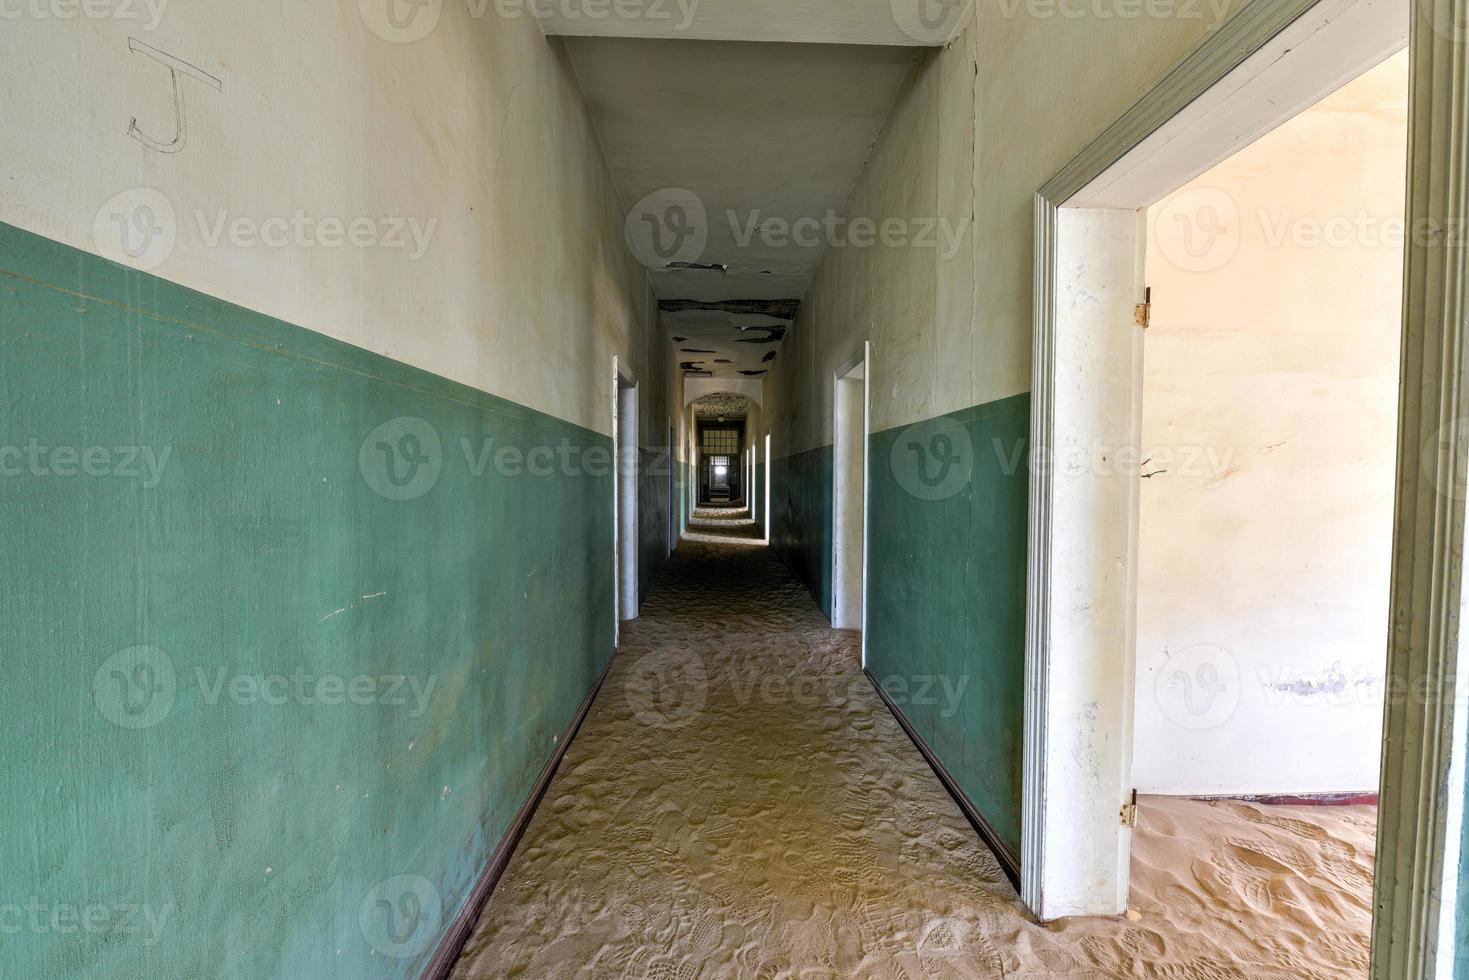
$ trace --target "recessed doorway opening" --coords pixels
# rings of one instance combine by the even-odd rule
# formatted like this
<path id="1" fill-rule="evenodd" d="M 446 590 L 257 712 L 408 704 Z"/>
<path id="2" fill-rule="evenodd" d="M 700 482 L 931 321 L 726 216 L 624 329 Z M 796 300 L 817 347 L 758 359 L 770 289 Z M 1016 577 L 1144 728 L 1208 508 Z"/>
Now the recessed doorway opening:
<path id="1" fill-rule="evenodd" d="M 693 433 L 696 459 L 693 502 L 696 508 L 711 508 L 743 513 L 752 523 L 755 518 L 752 496 L 752 481 L 754 434 L 752 426 L 756 405 L 748 396 L 735 392 L 714 392 L 697 398 L 693 403 Z"/>
<path id="2" fill-rule="evenodd" d="M 614 358 L 613 387 L 615 478 L 614 517 L 616 562 L 615 591 L 619 640 L 621 623 L 637 619 L 639 606 L 638 538 L 638 486 L 639 482 L 638 391 L 635 375 L 620 359 Z"/>
<path id="3" fill-rule="evenodd" d="M 862 351 L 836 371 L 834 380 L 833 579 L 832 626 L 837 629 L 864 630 L 866 575 L 867 445 L 869 428 L 868 409 L 868 345 Z"/>
<path id="4" fill-rule="evenodd" d="M 1354 902 L 1373 930 L 1374 961 L 1383 975 L 1427 975 L 1421 960 L 1432 959 L 1439 915 L 1450 916 L 1460 814 L 1442 801 L 1445 776 L 1409 762 L 1407 742 L 1375 738 L 1373 710 L 1313 703 L 1295 719 L 1297 734 L 1263 728 L 1249 712 L 1270 711 L 1272 725 L 1322 692 L 1360 697 L 1410 676 L 1438 684 L 1453 665 L 1438 647 L 1407 641 L 1410 622 L 1388 631 L 1389 611 L 1428 608 L 1443 586 L 1422 568 L 1434 558 L 1409 535 L 1389 546 L 1384 515 L 1396 490 L 1396 526 L 1430 506 L 1416 476 L 1433 385 L 1397 388 L 1395 339 L 1403 343 L 1402 363 L 1440 371 L 1433 345 L 1412 328 L 1433 298 L 1411 271 L 1430 256 L 1411 239 L 1416 220 L 1443 202 L 1412 190 L 1401 206 L 1403 143 L 1425 148 L 1434 123 L 1422 117 L 1419 86 L 1359 109 L 1334 105 L 1333 96 L 1404 49 L 1415 5 L 1402 1 L 1324 0 L 1319 4 L 1261 5 L 1211 38 L 1042 189 L 1036 200 L 1037 264 L 1027 648 L 1023 898 L 1040 919 L 1127 911 L 1137 775 L 1189 795 L 1271 798 L 1368 797 L 1375 786 L 1373 754 L 1385 748 L 1375 896 L 1359 887 Z M 1275 131 L 1324 99 L 1325 114 L 1357 115 L 1357 127 L 1323 143 L 1299 169 L 1334 163 L 1333 178 L 1352 179 L 1383 163 L 1362 146 L 1388 104 L 1404 112 L 1393 175 L 1370 178 L 1370 193 L 1317 214 L 1327 181 L 1301 183 L 1291 164 L 1257 162 L 1253 173 L 1214 171 L 1291 141 Z M 1209 261 L 1224 247 L 1253 265 L 1248 283 L 1194 280 L 1198 293 L 1187 297 L 1177 276 L 1159 276 L 1163 230 L 1180 265 Z M 1385 697 L 1387 728 L 1441 747 L 1450 744 L 1453 712 Z M 1322 660 L 1335 635 L 1331 615 L 1312 626 L 1324 595 L 1347 600 L 1367 639 L 1354 665 Z M 1242 711 L 1256 734 L 1206 748 L 1208 721 Z M 1291 488 L 1303 480 L 1331 512 L 1292 518 Z M 1285 757 L 1315 739 L 1321 752 L 1356 753 L 1325 768 Z M 1288 185 L 1295 200 L 1262 206 L 1253 197 Z M 1239 508 L 1229 494 L 1262 478 L 1251 507 Z M 1205 543 L 1182 541 L 1197 526 L 1227 520 Z M 1315 270 L 1285 268 L 1304 241 Z M 1361 234 L 1397 228 L 1399 249 Z M 1259 589 L 1280 562 L 1294 563 L 1265 595 Z M 1326 527 L 1340 516 L 1353 528 L 1353 543 Z M 1300 427 L 1302 437 L 1282 443 L 1266 430 Z M 1274 250 L 1262 261 L 1250 258 L 1251 236 Z M 1196 480 L 1164 484 L 1188 467 L 1205 469 Z M 1170 714 L 1170 737 L 1147 716 Z M 1317 581 L 1351 569 L 1350 583 Z M 1170 450 L 1167 475 L 1153 443 Z M 1318 138 L 1341 120 L 1324 118 L 1317 126 Z M 1181 610 L 1177 590 L 1187 584 L 1190 605 Z M 1249 543 L 1255 557 L 1226 558 Z M 1150 282 L 1168 289 L 1149 301 Z M 1168 578 L 1147 574 L 1172 563 Z"/>
<path id="5" fill-rule="evenodd" d="M 771 509 L 773 472 L 772 439 L 771 433 L 766 433 L 764 440 L 764 472 L 763 505 L 761 513 L 761 526 L 763 530 L 763 541 L 768 545 L 771 539 L 772 529 Z"/>

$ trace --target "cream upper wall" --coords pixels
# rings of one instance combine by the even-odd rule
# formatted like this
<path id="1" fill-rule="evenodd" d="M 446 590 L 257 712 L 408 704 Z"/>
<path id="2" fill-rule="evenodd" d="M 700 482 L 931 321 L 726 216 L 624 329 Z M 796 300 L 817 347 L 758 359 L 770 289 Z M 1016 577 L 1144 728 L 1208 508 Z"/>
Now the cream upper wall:
<path id="1" fill-rule="evenodd" d="M 1140 521 L 1134 783 L 1143 792 L 1185 794 L 1364 792 L 1377 788 L 1388 625 L 1401 311 L 1408 67 L 1406 52 L 1379 66 L 1150 209 L 1149 283 L 1154 289 L 1154 321 L 1146 336 L 1142 421 L 1143 473 Z"/>
<path id="2" fill-rule="evenodd" d="M 977 4 L 971 25 L 947 48 L 927 56 L 901 94 L 846 208 L 847 217 L 942 219 L 963 238 L 958 249 L 881 246 L 828 251 L 768 384 L 767 417 L 776 420 L 775 455 L 782 456 L 832 444 L 832 373 L 867 340 L 873 341 L 873 429 L 881 431 L 1030 390 L 1034 194 L 1036 190 L 1134 102 L 1239 3 L 1228 0 L 1153 5 L 1171 16 L 1065 16 L 1061 5 L 1004 1 Z M 1066 9 L 1136 12 L 1144 4 L 1104 1 Z"/>
<path id="3" fill-rule="evenodd" d="M 621 213 L 603 155 L 559 41 L 548 41 L 532 18 L 471 17 L 465 4 L 446 4 L 438 28 L 415 43 L 391 43 L 369 30 L 356 0 L 255 0 L 249 3 L 170 3 L 156 30 L 143 21 L 6 19 L 0 44 L 0 220 L 94 252 L 94 220 L 105 203 L 127 188 L 155 188 L 167 196 L 177 213 L 178 241 L 156 275 L 610 434 L 610 372 L 614 353 L 662 386 L 668 352 L 644 274 L 624 245 Z M 437 222 L 425 256 L 413 262 L 403 249 L 208 246 L 195 212 L 212 224 L 220 211 L 258 221 L 294 215 L 299 208 L 312 217 L 398 217 Z M 185 79 L 188 143 L 178 154 L 158 154 L 126 134 L 131 117 L 158 139 L 172 136 L 174 116 L 168 70 L 149 57 L 128 52 L 129 35 L 199 67 L 222 81 L 220 92 Z"/>

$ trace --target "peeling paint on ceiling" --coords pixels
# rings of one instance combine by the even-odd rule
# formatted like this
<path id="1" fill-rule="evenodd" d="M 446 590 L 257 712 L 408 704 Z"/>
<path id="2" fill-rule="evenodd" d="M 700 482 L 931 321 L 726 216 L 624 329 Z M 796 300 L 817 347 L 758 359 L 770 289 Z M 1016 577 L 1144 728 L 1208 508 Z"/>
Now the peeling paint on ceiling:
<path id="1" fill-rule="evenodd" d="M 721 419 L 737 420 L 748 417 L 751 403 L 747 396 L 731 393 L 718 393 L 702 397 L 693 403 L 697 418 L 704 420 Z"/>

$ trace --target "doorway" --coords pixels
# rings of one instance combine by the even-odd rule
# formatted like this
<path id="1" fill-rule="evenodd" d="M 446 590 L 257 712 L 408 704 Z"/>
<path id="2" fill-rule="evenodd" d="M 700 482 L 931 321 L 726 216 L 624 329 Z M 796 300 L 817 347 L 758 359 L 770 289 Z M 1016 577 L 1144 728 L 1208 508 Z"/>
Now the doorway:
<path id="1" fill-rule="evenodd" d="M 1174 192 L 1147 212 L 1146 272 L 1151 308 L 1143 338 L 1139 523 L 1133 784 L 1145 796 L 1362 801 L 1357 823 L 1368 825 L 1379 779 L 1397 437 L 1403 258 L 1401 235 L 1406 159 L 1407 56 L 1393 56 Z M 1309 819 L 1328 824 L 1349 814 L 1323 811 Z"/>
<path id="2" fill-rule="evenodd" d="M 868 352 L 865 343 L 863 350 L 836 371 L 834 378 L 834 412 L 833 589 L 832 624 L 835 629 L 864 630 L 865 620 L 868 405 Z"/>
<path id="3" fill-rule="evenodd" d="M 736 457 L 728 455 L 711 455 L 704 455 L 704 470 L 702 480 L 704 503 L 715 506 L 729 506 L 737 503 L 739 498 Z"/>
<path id="4" fill-rule="evenodd" d="M 614 489 L 614 517 L 616 562 L 615 593 L 619 639 L 621 622 L 637 619 L 639 604 L 638 586 L 639 514 L 638 487 L 639 480 L 638 391 L 635 375 L 619 358 L 615 358 L 613 399 L 615 472 Z"/>
<path id="5" fill-rule="evenodd" d="M 764 438 L 764 471 L 763 502 L 760 525 L 763 530 L 763 542 L 769 546 L 772 536 L 772 520 L 771 513 L 773 470 L 772 441 L 771 433 L 767 433 Z"/>
<path id="6" fill-rule="evenodd" d="M 722 417 L 716 420 L 701 421 L 698 425 L 700 457 L 698 502 L 702 506 L 733 507 L 742 502 L 744 496 L 742 453 L 745 425 L 744 419 Z"/>
<path id="7" fill-rule="evenodd" d="M 668 551 L 670 555 L 676 550 L 679 538 L 682 518 L 681 511 L 682 502 L 679 493 L 677 438 L 676 429 L 671 419 L 669 419 L 667 448 L 663 458 L 668 469 L 667 477 L 668 503 Z"/>
<path id="8" fill-rule="evenodd" d="M 1121 913 L 1127 909 L 1131 836 L 1140 481 L 1123 466 L 1062 466 L 1067 457 L 1090 462 L 1093 445 L 1141 463 L 1143 334 L 1151 314 L 1143 276 L 1147 211 L 1198 176 L 1402 49 L 1412 32 L 1407 229 L 1454 219 L 1454 172 L 1443 163 L 1441 110 L 1427 96 L 1432 70 L 1459 55 L 1433 18 L 1451 4 L 1322 0 L 1317 3 L 1256 4 L 1229 21 L 1039 191 L 1036 203 L 1037 254 L 1032 405 L 1031 529 L 1027 621 L 1023 898 L 1038 917 Z M 1439 243 L 1408 239 L 1403 360 L 1417 381 L 1404 387 L 1395 414 L 1399 441 L 1391 586 L 1388 678 L 1438 689 L 1453 673 L 1458 649 L 1435 641 L 1433 608 L 1458 604 L 1458 588 L 1434 572 L 1456 546 L 1425 521 L 1444 506 L 1433 485 L 1454 485 L 1456 422 L 1437 394 L 1441 383 L 1457 388 L 1457 366 L 1441 356 L 1453 326 L 1441 277 L 1460 260 Z M 1440 923 L 1451 920 L 1458 857 L 1459 813 L 1445 802 L 1462 795 L 1462 777 L 1423 767 L 1417 753 L 1453 758 L 1455 712 L 1411 698 L 1387 701 L 1372 959 L 1377 975 L 1425 977 L 1433 973 Z M 1086 595 L 1083 607 L 1052 597 Z"/>
<path id="9" fill-rule="evenodd" d="M 751 443 L 745 450 L 744 486 L 748 489 L 745 495 L 745 508 L 749 511 L 751 520 L 758 520 L 754 489 L 756 485 L 756 447 Z"/>

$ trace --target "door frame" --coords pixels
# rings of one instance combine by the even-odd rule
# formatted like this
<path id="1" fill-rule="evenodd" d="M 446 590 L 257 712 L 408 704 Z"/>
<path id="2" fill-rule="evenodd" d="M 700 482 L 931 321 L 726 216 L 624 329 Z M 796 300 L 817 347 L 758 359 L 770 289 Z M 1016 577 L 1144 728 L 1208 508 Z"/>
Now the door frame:
<path id="1" fill-rule="evenodd" d="M 673 419 L 669 416 L 668 423 L 669 440 L 665 457 L 668 468 L 668 554 L 671 555 L 676 550 L 680 534 L 680 502 L 678 492 L 677 432 Z"/>
<path id="2" fill-rule="evenodd" d="M 1036 197 L 1032 430 L 1027 618 L 1022 898 L 1042 920 L 1064 915 L 1088 887 L 1077 883 L 1078 853 L 1106 846 L 1107 831 L 1082 841 L 1057 829 L 1076 814 L 1053 814 L 1080 775 L 1059 762 L 1070 706 L 1059 675 L 1073 668 L 1051 644 L 1060 611 L 1049 602 L 1066 570 L 1055 565 L 1056 547 L 1071 530 L 1059 527 L 1053 455 L 1068 388 L 1057 381 L 1060 268 L 1064 208 L 1121 209 L 1152 203 L 1263 134 L 1313 100 L 1292 107 L 1287 95 L 1324 71 L 1311 51 L 1355 49 L 1364 62 L 1337 79 L 1336 88 L 1373 64 L 1372 41 L 1350 25 L 1397 1 L 1412 43 L 1407 224 L 1463 230 L 1469 220 L 1469 44 L 1452 27 L 1469 22 L 1466 0 L 1254 0 L 1227 19 L 1135 105 L 1043 186 Z M 1404 279 L 1403 376 L 1401 399 L 1388 672 L 1441 689 L 1458 675 L 1458 609 L 1463 596 L 1464 488 L 1469 487 L 1469 299 L 1465 248 L 1446 247 L 1444 239 L 1409 242 Z M 1450 948 L 1462 807 L 1462 715 L 1449 698 L 1405 698 L 1386 709 L 1376 883 L 1372 976 L 1392 980 L 1433 977 Z M 1116 800 L 1101 799 L 1097 811 L 1120 829 L 1117 807 L 1127 802 L 1128 782 L 1119 778 Z M 1111 718 L 1113 735 L 1130 725 L 1130 717 Z"/>
<path id="3" fill-rule="evenodd" d="M 686 516 L 684 529 L 686 533 L 692 526 L 693 517 L 698 505 L 698 487 L 700 466 L 697 421 L 697 411 L 691 403 L 685 410 L 685 420 L 688 428 L 685 441 L 686 461 L 686 475 L 685 500 Z"/>
<path id="4" fill-rule="evenodd" d="M 856 626 L 862 633 L 862 662 L 865 670 L 866 656 L 868 565 L 870 444 L 871 424 L 871 341 L 864 341 L 860 349 L 833 372 L 832 403 L 834 476 L 833 480 L 832 619 L 834 628 L 849 628 L 843 596 L 843 580 L 848 570 L 846 564 L 852 561 L 860 562 L 858 588 L 861 613 Z M 846 495 L 853 489 L 843 477 L 844 451 L 847 439 L 846 419 L 842 409 L 843 385 L 858 383 L 862 384 L 859 398 L 862 415 L 859 440 L 862 451 L 862 463 L 860 475 L 860 494 L 862 501 L 860 554 L 848 554 L 843 547 L 841 516 Z M 863 373 L 860 379 L 851 378 L 859 369 Z"/>
<path id="5" fill-rule="evenodd" d="M 764 437 L 765 459 L 764 482 L 764 504 L 762 516 L 763 538 L 763 543 L 767 545 L 771 544 L 773 523 L 771 511 L 773 476 L 772 435 L 768 430 Z"/>
<path id="6" fill-rule="evenodd" d="M 744 453 L 744 460 L 745 466 L 742 490 L 742 497 L 746 510 L 750 512 L 751 519 L 754 519 L 754 509 L 753 493 L 755 468 L 756 464 L 754 447 L 752 443 L 746 446 Z"/>
<path id="7" fill-rule="evenodd" d="M 638 384 L 635 372 L 621 357 L 614 355 L 612 370 L 613 485 L 614 629 L 615 642 L 620 644 L 621 624 L 638 616 L 638 536 L 637 532 L 639 463 L 638 418 Z"/>

